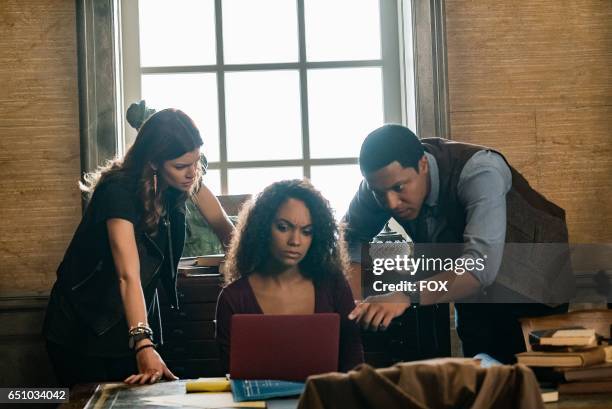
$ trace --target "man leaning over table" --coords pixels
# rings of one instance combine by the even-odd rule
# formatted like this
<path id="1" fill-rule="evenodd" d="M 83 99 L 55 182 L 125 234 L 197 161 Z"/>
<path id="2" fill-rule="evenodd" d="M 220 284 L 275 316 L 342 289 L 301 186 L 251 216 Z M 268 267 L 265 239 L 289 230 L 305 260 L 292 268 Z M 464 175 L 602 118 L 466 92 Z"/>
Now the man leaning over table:
<path id="1" fill-rule="evenodd" d="M 556 297 L 551 292 L 560 292 L 573 288 L 573 277 L 570 270 L 556 268 L 552 264 L 536 271 L 514 268 L 511 276 L 500 273 L 506 243 L 567 243 L 567 230 L 564 211 L 533 189 L 522 175 L 515 170 L 500 153 L 485 147 L 438 138 L 419 138 L 407 128 L 400 125 L 387 124 L 371 132 L 362 144 L 359 160 L 361 172 L 364 177 L 344 217 L 352 262 L 360 262 L 360 244 L 369 242 L 391 218 L 395 219 L 416 243 L 460 243 L 462 259 L 486 258 L 486 268 L 481 271 L 476 269 L 460 274 L 456 271 L 439 272 L 428 279 L 447 282 L 448 291 L 433 291 L 393 292 L 369 297 L 357 306 L 348 317 L 371 329 L 386 329 L 393 318 L 403 314 L 411 304 L 429 305 L 455 301 L 457 328 L 465 357 L 484 352 L 505 363 L 514 362 L 514 354 L 526 350 L 518 318 L 567 312 L 567 303 L 541 304 L 542 300 Z M 353 272 L 358 272 L 358 264 L 353 264 Z M 512 303 L 502 303 L 498 300 L 512 300 Z M 528 260 L 541 264 L 542 260 Z"/>

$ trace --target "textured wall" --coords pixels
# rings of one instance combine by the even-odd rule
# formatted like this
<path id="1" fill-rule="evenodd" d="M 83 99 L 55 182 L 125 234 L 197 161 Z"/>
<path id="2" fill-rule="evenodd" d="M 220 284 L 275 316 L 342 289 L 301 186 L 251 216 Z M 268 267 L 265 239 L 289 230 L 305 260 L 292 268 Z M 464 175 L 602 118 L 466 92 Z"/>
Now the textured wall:
<path id="1" fill-rule="evenodd" d="M 446 0 L 447 36 L 451 130 L 453 139 L 488 145 L 502 151 L 513 165 L 527 177 L 531 184 L 550 199 L 566 209 L 571 241 L 576 242 L 612 242 L 612 23 L 612 0 L 541 0 L 519 1 L 495 0 Z"/>
<path id="2" fill-rule="evenodd" d="M 76 13 L 74 0 L 1 0 L 0 8 L 0 218 L 0 295 L 25 294 L 48 291 L 55 277 L 55 270 L 80 218 L 80 197 L 76 184 L 80 172 L 78 114 L 78 84 L 76 44 Z"/>

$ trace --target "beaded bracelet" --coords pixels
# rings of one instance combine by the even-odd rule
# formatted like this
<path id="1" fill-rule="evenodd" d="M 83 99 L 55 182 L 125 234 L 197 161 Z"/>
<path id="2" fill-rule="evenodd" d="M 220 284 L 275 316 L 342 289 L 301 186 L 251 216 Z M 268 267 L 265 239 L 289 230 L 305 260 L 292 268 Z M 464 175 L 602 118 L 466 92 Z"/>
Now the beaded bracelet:
<path id="1" fill-rule="evenodd" d="M 143 333 L 147 333 L 151 335 L 152 335 L 152 331 L 150 327 L 147 325 L 143 323 L 139 322 L 135 327 L 130 328 L 128 334 L 129 336 L 138 335 Z"/>

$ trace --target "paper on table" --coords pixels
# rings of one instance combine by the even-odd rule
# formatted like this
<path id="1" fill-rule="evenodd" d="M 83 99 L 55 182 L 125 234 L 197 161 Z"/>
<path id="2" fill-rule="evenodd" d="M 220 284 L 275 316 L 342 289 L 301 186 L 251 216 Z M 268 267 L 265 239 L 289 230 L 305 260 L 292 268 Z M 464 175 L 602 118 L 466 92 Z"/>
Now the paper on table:
<path id="1" fill-rule="evenodd" d="M 225 392 L 221 393 L 193 393 L 178 395 L 168 395 L 142 398 L 145 402 L 162 406 L 187 406 L 191 408 L 205 408 L 210 409 L 234 407 L 253 408 L 266 408 L 265 401 L 238 402 L 234 402 L 231 392 Z"/>
<path id="2" fill-rule="evenodd" d="M 199 378 L 195 380 L 190 380 L 186 382 L 186 393 L 201 392 L 220 392 L 231 391 L 231 386 L 230 382 L 227 378 L 216 377 L 218 378 Z"/>

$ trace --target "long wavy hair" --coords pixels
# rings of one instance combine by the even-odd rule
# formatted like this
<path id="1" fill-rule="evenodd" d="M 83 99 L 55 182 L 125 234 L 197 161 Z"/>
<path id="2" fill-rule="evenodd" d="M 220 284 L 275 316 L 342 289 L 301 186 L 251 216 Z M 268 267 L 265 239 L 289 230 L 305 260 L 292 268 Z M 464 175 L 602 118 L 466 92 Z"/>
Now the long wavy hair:
<path id="1" fill-rule="evenodd" d="M 256 198 L 245 204 L 239 215 L 236 231 L 231 241 L 225 268 L 225 280 L 227 284 L 256 272 L 262 273 L 262 269 L 270 256 L 271 228 L 279 208 L 290 198 L 302 201 L 309 210 L 312 222 L 312 241 L 309 250 L 299 265 L 301 274 L 317 283 L 327 276 L 337 274 L 341 275 L 348 272 L 348 258 L 342 229 L 335 220 L 329 203 L 309 181 L 296 179 L 277 182 L 265 188 Z"/>
<path id="2" fill-rule="evenodd" d="M 159 170 L 165 161 L 175 159 L 203 145 L 199 130 L 189 116 L 177 109 L 168 108 L 154 114 L 145 121 L 140 128 L 134 143 L 129 149 L 123 158 L 116 158 L 110 161 L 104 166 L 91 173 L 85 174 L 80 185 L 81 190 L 90 197 L 96 189 L 109 181 L 120 181 L 127 184 L 136 191 L 142 206 L 143 215 L 141 222 L 146 232 L 152 233 L 156 231 L 163 209 L 163 195 L 155 192 L 153 164 Z M 200 164 L 197 170 L 196 181 L 193 185 L 192 192 L 181 194 L 177 200 L 177 204 L 184 203 L 189 194 L 193 194 L 201 185 L 202 170 Z"/>

